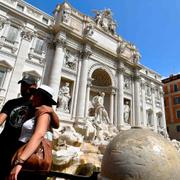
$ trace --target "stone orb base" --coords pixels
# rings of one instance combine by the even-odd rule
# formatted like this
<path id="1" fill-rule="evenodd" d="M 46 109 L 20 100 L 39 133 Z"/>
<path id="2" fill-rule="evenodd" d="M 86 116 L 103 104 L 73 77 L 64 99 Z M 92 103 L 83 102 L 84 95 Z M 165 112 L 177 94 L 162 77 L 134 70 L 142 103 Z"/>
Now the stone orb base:
<path id="1" fill-rule="evenodd" d="M 101 166 L 101 172 L 98 177 L 99 180 L 144 180 L 180 180 L 179 172 L 180 174 L 180 156 L 176 149 L 170 142 L 160 135 L 150 130 L 138 128 L 133 128 L 129 130 L 122 131 L 109 143 L 104 154 Z"/>

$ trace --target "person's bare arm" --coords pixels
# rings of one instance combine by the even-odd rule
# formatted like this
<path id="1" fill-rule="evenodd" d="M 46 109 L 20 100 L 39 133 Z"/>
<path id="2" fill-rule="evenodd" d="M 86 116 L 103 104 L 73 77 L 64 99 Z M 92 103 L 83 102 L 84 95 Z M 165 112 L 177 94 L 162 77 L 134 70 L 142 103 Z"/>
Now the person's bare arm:
<path id="1" fill-rule="evenodd" d="M 46 133 L 49 127 L 50 121 L 49 114 L 45 113 L 37 118 L 37 120 L 35 130 L 33 134 L 19 158 L 20 159 L 24 161 L 26 161 L 36 150 L 40 144 Z M 22 168 L 22 165 L 16 165 L 11 171 L 9 178 L 9 180 L 17 180 L 17 177 L 19 173 Z"/>
<path id="2" fill-rule="evenodd" d="M 59 127 L 59 123 L 60 121 L 58 116 L 54 111 L 54 109 L 51 114 L 51 124 L 53 128 L 58 129 Z"/>
<path id="3" fill-rule="evenodd" d="M 0 113 L 0 126 L 4 123 L 7 117 L 7 114 L 3 113 Z"/>
<path id="4" fill-rule="evenodd" d="M 58 129 L 59 127 L 59 123 L 60 121 L 58 115 L 54 112 L 53 108 L 45 105 L 43 105 L 37 108 L 35 109 L 37 109 L 36 113 L 36 117 L 38 117 L 43 114 L 45 113 L 49 113 L 51 117 L 51 124 L 53 128 Z"/>

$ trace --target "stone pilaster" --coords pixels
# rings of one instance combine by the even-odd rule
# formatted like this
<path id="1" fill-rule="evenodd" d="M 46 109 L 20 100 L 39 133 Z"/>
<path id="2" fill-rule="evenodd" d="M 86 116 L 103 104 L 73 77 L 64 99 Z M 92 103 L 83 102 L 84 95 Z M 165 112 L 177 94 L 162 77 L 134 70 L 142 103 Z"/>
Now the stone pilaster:
<path id="1" fill-rule="evenodd" d="M 135 70 L 134 79 L 134 97 L 135 113 L 135 126 L 141 126 L 140 111 L 140 90 L 139 92 L 140 88 L 140 75 L 138 70 Z"/>
<path id="2" fill-rule="evenodd" d="M 92 84 L 91 82 L 92 80 L 90 77 L 87 82 L 87 86 L 86 97 L 86 102 L 85 113 L 85 117 L 89 116 L 88 115 L 89 101 L 91 100 L 89 99 L 90 93 L 90 88 Z"/>
<path id="3" fill-rule="evenodd" d="M 118 69 L 118 98 L 117 102 L 118 100 L 117 105 L 117 124 L 118 128 L 122 128 L 120 127 L 123 126 L 124 122 L 123 116 L 124 102 L 124 88 L 123 90 L 124 82 L 124 69 L 125 71 L 124 64 L 122 63 L 120 63 Z"/>
<path id="4" fill-rule="evenodd" d="M 115 105 L 114 101 L 114 97 L 115 93 L 113 89 L 110 95 L 110 116 L 109 114 L 112 125 L 114 121 L 114 103 Z"/>
<path id="5" fill-rule="evenodd" d="M 79 89 L 77 101 L 77 106 L 76 117 L 79 118 L 83 118 L 85 117 L 85 113 L 87 112 L 85 112 L 86 102 L 85 104 L 86 98 L 87 85 L 88 69 L 88 64 L 89 56 L 92 54 L 91 49 L 88 45 L 85 45 L 83 51 L 81 53 L 82 63 L 80 75 L 79 84 Z"/>
<path id="6" fill-rule="evenodd" d="M 60 82 L 62 69 L 64 58 L 64 53 L 65 55 L 64 49 L 66 45 L 66 38 L 59 36 L 55 39 L 55 46 L 56 46 L 54 58 L 52 63 L 50 76 L 49 79 L 49 86 L 51 86 L 54 90 L 54 96 L 55 100 L 57 99 L 60 85 Z"/>
<path id="7" fill-rule="evenodd" d="M 74 101 L 75 102 L 77 102 L 78 94 L 79 90 L 78 85 L 79 87 L 79 83 L 81 72 L 81 70 L 80 72 L 82 65 L 82 60 L 79 60 L 77 70 L 78 68 L 77 75 L 77 79 L 75 85 Z M 78 103 L 73 103 L 72 114 L 73 112 L 73 117 L 76 117 L 76 110 L 78 105 L 76 104 Z M 80 59 L 79 55 L 78 58 Z"/>
<path id="8" fill-rule="evenodd" d="M 29 48 L 32 37 L 31 38 L 27 40 L 23 34 L 27 33 L 31 33 L 33 32 L 25 31 L 23 30 L 21 34 L 22 40 L 20 44 L 19 49 L 17 56 L 16 63 L 15 61 L 15 65 L 11 78 L 11 82 L 7 92 L 7 100 L 14 98 L 15 98 L 15 94 L 16 96 L 19 92 L 19 86 L 18 81 L 22 78 L 23 68 L 24 63 L 25 65 L 25 60 L 28 55 Z"/>

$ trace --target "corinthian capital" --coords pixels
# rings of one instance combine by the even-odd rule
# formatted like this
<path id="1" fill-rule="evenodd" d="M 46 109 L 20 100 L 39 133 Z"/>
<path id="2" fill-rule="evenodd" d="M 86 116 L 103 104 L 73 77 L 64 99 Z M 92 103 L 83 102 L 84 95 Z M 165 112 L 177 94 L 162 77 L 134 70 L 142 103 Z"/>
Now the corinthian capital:
<path id="1" fill-rule="evenodd" d="M 34 33 L 30 31 L 26 30 L 24 30 L 21 32 L 21 36 L 22 38 L 28 40 L 26 41 L 31 41 L 33 36 L 34 36 Z"/>
<path id="2" fill-rule="evenodd" d="M 54 41 L 56 46 L 60 47 L 64 47 L 63 48 L 66 46 L 66 42 L 67 42 L 65 38 L 59 38 Z"/>
<path id="3" fill-rule="evenodd" d="M 117 70 L 119 73 L 124 73 L 125 71 L 125 67 L 123 63 L 119 61 L 118 67 Z"/>
<path id="4" fill-rule="evenodd" d="M 92 55 L 92 51 L 90 46 L 86 45 L 82 48 L 84 49 L 80 52 L 82 59 L 87 59 Z"/>
<path id="5" fill-rule="evenodd" d="M 59 47 L 63 47 L 63 49 L 66 45 L 67 41 L 66 37 L 66 33 L 64 32 L 58 32 L 56 35 L 55 39 L 54 40 L 55 45 Z"/>
<path id="6" fill-rule="evenodd" d="M 140 81 L 141 79 L 140 72 L 136 69 L 135 68 L 133 77 L 135 81 Z"/>
<path id="7" fill-rule="evenodd" d="M 0 30 L 3 29 L 4 23 L 5 23 L 5 19 L 4 18 L 0 18 Z"/>

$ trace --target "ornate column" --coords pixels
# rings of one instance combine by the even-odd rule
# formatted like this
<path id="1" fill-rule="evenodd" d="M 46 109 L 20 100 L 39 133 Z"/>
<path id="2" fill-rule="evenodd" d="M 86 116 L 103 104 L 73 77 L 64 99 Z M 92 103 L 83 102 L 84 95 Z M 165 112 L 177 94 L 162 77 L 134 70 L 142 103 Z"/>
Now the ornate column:
<path id="1" fill-rule="evenodd" d="M 28 55 L 30 43 L 32 39 L 33 35 L 33 32 L 27 31 L 28 30 L 23 30 L 21 33 L 21 35 L 22 39 L 20 44 L 19 49 L 17 56 L 17 57 L 14 68 L 11 78 L 11 82 L 7 92 L 7 100 L 14 98 L 19 92 L 19 84 L 17 83 L 22 77 L 23 70 L 23 66 L 25 62 L 25 57 L 29 56 Z"/>
<path id="2" fill-rule="evenodd" d="M 140 90 L 139 92 L 140 88 L 140 75 L 138 70 L 136 68 L 134 75 L 134 97 L 135 113 L 135 126 L 141 126 L 140 113 Z"/>
<path id="3" fill-rule="evenodd" d="M 77 102 L 78 95 L 79 89 L 78 84 L 79 86 L 80 72 L 82 66 L 82 62 L 80 58 L 80 54 L 79 52 L 78 60 L 77 75 L 77 77 L 75 85 L 75 86 L 74 101 L 72 111 L 73 118 L 77 117 L 76 116 Z"/>
<path id="4" fill-rule="evenodd" d="M 87 86 L 86 99 L 85 113 L 85 117 L 87 117 L 88 113 L 89 101 L 90 92 L 90 88 L 92 84 L 91 82 L 92 80 L 90 77 L 87 82 Z"/>
<path id="5" fill-rule="evenodd" d="M 109 114 L 110 118 L 112 125 L 114 121 L 114 95 L 115 93 L 113 89 L 110 95 L 110 116 Z"/>
<path id="6" fill-rule="evenodd" d="M 124 121 L 123 117 L 124 101 L 124 87 L 123 89 L 124 81 L 124 72 L 125 68 L 124 70 L 124 65 L 123 63 L 119 63 L 118 72 L 118 98 L 117 102 L 118 100 L 117 105 L 117 127 L 121 129 L 122 125 L 123 127 Z"/>
<path id="7" fill-rule="evenodd" d="M 92 54 L 90 46 L 86 45 L 85 44 L 83 51 L 81 53 L 82 59 L 82 63 L 80 75 L 79 85 L 79 89 L 77 101 L 77 106 L 76 117 L 79 118 L 84 118 L 85 116 L 85 112 L 86 102 L 85 104 L 86 98 L 87 83 L 88 71 L 88 64 L 89 56 Z"/>
<path id="8" fill-rule="evenodd" d="M 65 54 L 64 50 L 66 43 L 66 37 L 62 36 L 61 35 L 60 33 L 59 35 L 55 40 L 56 50 L 55 48 L 55 53 L 51 68 L 51 72 L 49 78 L 49 86 L 51 86 L 54 90 L 54 98 L 57 99 L 60 85 L 61 74 L 64 58 L 64 54 Z"/>

